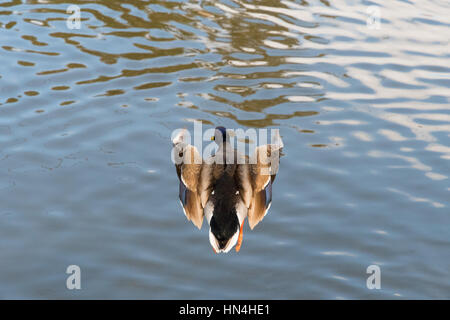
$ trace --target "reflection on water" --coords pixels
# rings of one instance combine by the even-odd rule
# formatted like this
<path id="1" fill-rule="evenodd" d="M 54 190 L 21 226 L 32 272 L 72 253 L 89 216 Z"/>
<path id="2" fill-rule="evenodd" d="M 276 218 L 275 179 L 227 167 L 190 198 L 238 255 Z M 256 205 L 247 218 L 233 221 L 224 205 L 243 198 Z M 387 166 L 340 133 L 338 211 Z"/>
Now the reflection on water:
<path id="1" fill-rule="evenodd" d="M 0 230 L 2 259 L 0 297 L 183 298 L 450 298 L 448 245 L 450 241 L 448 229 L 450 137 L 448 17 L 450 6 L 446 1 L 342 1 L 338 3 L 317 0 L 299 1 L 108 1 L 13 0 L 0 2 L 0 204 Z M 170 133 L 177 127 L 191 127 L 194 120 L 201 120 L 205 126 L 280 128 L 287 150 L 274 194 L 277 200 L 258 232 L 249 233 L 239 255 L 214 256 L 205 242 L 206 229 L 200 234 L 185 225 L 176 202 L 176 178 L 168 161 Z M 64 289 L 65 271 L 68 264 L 79 264 L 85 275 L 81 291 L 75 293 Z M 382 290 L 367 290 L 365 269 L 373 263 L 382 267 Z M 81 29 L 67 29 L 67 7 L 73 3 L 81 7 Z M 380 11 L 380 29 L 368 28 L 368 7 L 375 4 Z M 219 280 L 211 270 L 220 270 L 224 277 Z"/>

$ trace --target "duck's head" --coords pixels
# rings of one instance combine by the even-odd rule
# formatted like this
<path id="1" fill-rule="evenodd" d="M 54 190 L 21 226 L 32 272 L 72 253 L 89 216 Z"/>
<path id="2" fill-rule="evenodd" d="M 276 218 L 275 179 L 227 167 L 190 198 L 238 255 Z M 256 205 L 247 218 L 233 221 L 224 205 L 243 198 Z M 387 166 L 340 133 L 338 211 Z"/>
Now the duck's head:
<path id="1" fill-rule="evenodd" d="M 229 139 L 226 128 L 222 126 L 219 126 L 215 128 L 215 132 L 213 137 L 211 137 L 211 140 L 215 141 L 217 145 L 218 144 L 219 145 L 227 141 L 227 139 Z"/>

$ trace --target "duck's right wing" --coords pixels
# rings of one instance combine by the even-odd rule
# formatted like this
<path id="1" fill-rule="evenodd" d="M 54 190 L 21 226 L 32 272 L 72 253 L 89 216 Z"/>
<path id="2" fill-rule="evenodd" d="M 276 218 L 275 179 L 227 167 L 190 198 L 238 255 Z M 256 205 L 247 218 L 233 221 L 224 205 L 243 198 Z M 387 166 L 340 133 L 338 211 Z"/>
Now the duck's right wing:
<path id="1" fill-rule="evenodd" d="M 278 171 L 280 154 L 284 145 L 277 131 L 271 144 L 264 145 L 256 148 L 255 153 L 249 159 L 249 164 L 239 166 L 239 172 L 241 191 L 241 195 L 248 209 L 248 219 L 251 230 L 262 220 L 269 210 L 272 200 L 272 184 Z"/>
<path id="2" fill-rule="evenodd" d="M 185 214 L 188 220 L 192 221 L 193 224 L 200 229 L 202 225 L 204 213 L 203 212 L 202 198 L 209 197 L 206 193 L 205 188 L 206 183 L 201 181 L 205 173 L 202 175 L 203 163 L 202 158 L 196 147 L 187 143 L 187 130 L 183 129 L 173 138 L 173 155 L 172 155 L 180 182 L 179 183 L 179 198 Z"/>

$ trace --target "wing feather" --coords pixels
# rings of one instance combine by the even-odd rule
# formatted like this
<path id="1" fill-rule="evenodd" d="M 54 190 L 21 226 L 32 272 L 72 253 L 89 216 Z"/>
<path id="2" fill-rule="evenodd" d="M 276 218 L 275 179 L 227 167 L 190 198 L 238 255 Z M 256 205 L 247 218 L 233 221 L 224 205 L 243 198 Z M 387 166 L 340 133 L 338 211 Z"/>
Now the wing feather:
<path id="1" fill-rule="evenodd" d="M 206 174 L 202 174 L 202 158 L 195 147 L 186 143 L 186 131 L 182 131 L 173 139 L 174 151 L 179 158 L 175 168 L 180 181 L 179 190 L 179 198 L 185 214 L 188 220 L 192 221 L 195 226 L 200 229 L 202 225 L 204 215 L 202 201 L 202 197 L 210 197 L 204 189 L 207 183 L 200 178 Z"/>
<path id="2" fill-rule="evenodd" d="M 255 151 L 254 159 L 256 159 L 256 164 L 249 164 L 249 173 L 251 188 L 251 192 L 248 191 L 248 187 L 244 188 L 246 193 L 251 193 L 251 198 L 248 213 L 249 224 L 252 230 L 265 216 L 270 208 L 272 197 L 272 183 L 276 176 L 278 170 L 280 153 L 283 147 L 283 143 L 278 133 L 274 140 L 274 143 L 257 147 Z M 249 203 L 244 200 L 245 204 Z"/>

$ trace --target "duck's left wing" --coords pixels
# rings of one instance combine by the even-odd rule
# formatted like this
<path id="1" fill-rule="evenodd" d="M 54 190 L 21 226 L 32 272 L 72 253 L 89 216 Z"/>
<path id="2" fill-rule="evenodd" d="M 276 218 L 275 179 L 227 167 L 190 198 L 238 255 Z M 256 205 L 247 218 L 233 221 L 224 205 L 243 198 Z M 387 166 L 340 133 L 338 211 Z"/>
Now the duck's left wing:
<path id="1" fill-rule="evenodd" d="M 194 225 L 200 229 L 203 221 L 203 208 L 201 200 L 201 195 L 202 193 L 200 180 L 203 161 L 196 147 L 186 143 L 187 139 L 187 130 L 182 130 L 173 138 L 173 158 L 178 176 L 180 181 L 179 186 L 179 198 L 185 214 L 188 220 L 192 221 Z"/>

